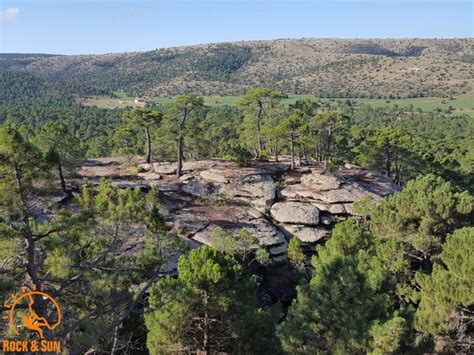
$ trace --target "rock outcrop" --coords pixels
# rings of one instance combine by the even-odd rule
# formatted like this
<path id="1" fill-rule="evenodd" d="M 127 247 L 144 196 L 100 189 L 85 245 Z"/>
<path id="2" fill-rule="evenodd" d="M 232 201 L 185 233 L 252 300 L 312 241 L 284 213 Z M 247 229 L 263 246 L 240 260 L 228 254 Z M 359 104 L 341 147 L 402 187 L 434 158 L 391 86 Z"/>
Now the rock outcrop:
<path id="1" fill-rule="evenodd" d="M 176 163 L 166 163 L 138 164 L 137 159 L 107 158 L 88 161 L 79 171 L 80 175 L 97 184 L 102 177 L 111 178 L 114 185 L 125 188 L 138 186 L 145 190 L 155 186 L 162 194 L 163 202 L 161 210 L 169 230 L 184 238 L 193 247 L 203 244 L 212 244 L 211 232 L 218 226 L 237 234 L 244 227 L 259 241 L 253 248 L 264 247 L 269 253 L 274 264 L 286 260 L 288 239 L 294 236 L 300 239 L 305 250 L 314 250 L 315 245 L 330 237 L 332 227 L 336 222 L 347 218 L 354 213 L 351 203 L 367 196 L 377 200 L 400 189 L 390 179 L 350 164 L 333 173 L 327 172 L 322 163 L 314 163 L 291 171 L 288 160 L 279 163 L 271 162 L 253 162 L 248 166 L 242 167 L 232 162 L 217 159 L 184 163 L 184 174 L 179 178 L 175 176 Z"/>

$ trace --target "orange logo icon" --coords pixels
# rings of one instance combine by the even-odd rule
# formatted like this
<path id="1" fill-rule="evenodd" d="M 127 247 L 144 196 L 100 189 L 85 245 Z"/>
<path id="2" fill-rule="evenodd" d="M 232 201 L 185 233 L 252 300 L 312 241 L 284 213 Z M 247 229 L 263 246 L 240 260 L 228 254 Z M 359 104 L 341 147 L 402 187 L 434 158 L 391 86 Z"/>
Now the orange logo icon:
<path id="1" fill-rule="evenodd" d="M 19 328 L 21 325 L 31 331 L 37 332 L 41 340 L 44 339 L 44 332 L 46 329 L 52 331 L 58 327 L 61 322 L 62 316 L 59 305 L 55 299 L 47 293 L 39 291 L 36 291 L 36 287 L 34 285 L 33 290 L 29 291 L 22 287 L 22 294 L 15 296 L 11 306 L 6 306 L 9 310 L 9 315 L 3 318 L 9 319 L 9 325 L 13 332 L 18 336 L 19 334 Z M 35 310 L 35 303 L 42 303 L 43 308 L 47 308 L 56 313 L 55 321 L 51 324 L 45 317 L 39 316 Z M 17 313 L 20 313 L 21 318 Z"/>

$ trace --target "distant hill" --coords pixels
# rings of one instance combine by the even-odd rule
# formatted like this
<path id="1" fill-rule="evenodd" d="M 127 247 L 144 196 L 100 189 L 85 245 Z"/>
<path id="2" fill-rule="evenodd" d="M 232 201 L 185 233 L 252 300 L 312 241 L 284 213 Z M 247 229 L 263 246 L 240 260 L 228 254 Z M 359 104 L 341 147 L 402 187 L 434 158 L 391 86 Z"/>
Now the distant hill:
<path id="1" fill-rule="evenodd" d="M 0 54 L 0 71 L 12 71 L 24 73 L 54 83 L 54 88 L 61 87 L 71 95 L 110 95 L 121 89 L 131 96 L 168 97 L 187 92 L 194 92 L 203 95 L 239 95 L 249 87 L 266 86 L 292 94 L 310 94 L 320 97 L 338 97 L 399 98 L 429 96 L 456 96 L 472 92 L 474 88 L 474 39 L 409 39 L 399 40 L 284 39 L 269 41 L 248 41 L 180 47 L 141 52 L 99 55 L 87 55 L 67 56 L 32 54 Z"/>

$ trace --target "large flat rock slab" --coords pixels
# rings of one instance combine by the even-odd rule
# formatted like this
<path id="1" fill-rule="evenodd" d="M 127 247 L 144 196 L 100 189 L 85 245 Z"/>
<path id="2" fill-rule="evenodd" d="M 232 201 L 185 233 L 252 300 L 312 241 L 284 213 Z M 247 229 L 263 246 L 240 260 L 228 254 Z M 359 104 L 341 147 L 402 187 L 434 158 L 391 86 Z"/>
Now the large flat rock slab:
<path id="1" fill-rule="evenodd" d="M 277 221 L 283 223 L 297 224 L 310 225 L 317 225 L 319 222 L 319 209 L 315 206 L 311 204 L 307 203 L 295 202 L 278 202 L 273 205 L 270 211 L 272 217 Z"/>
<path id="2" fill-rule="evenodd" d="M 324 174 L 316 173 L 312 173 L 310 174 L 306 174 L 301 177 L 301 184 L 306 186 L 312 189 L 320 191 L 324 191 L 338 189 L 341 185 L 343 181 L 339 177 L 325 173 Z"/>
<path id="3" fill-rule="evenodd" d="M 200 172 L 200 177 L 208 181 L 220 183 L 225 184 L 229 182 L 229 179 L 220 171 L 216 169 L 208 169 L 210 170 L 205 170 Z"/>
<path id="4" fill-rule="evenodd" d="M 253 248 L 263 247 L 267 249 L 273 261 L 286 259 L 287 243 L 285 236 L 258 212 L 244 206 L 220 206 L 205 204 L 191 204 L 170 214 L 167 218 L 167 222 L 174 232 L 179 235 L 184 236 L 200 243 L 212 246 L 213 241 L 211 237 L 213 231 L 216 227 L 220 227 L 236 235 L 243 229 L 249 231 L 256 239 L 256 243 Z"/>
<path id="5" fill-rule="evenodd" d="M 332 175 L 326 172 L 313 171 L 309 174 L 305 174 L 300 177 L 300 183 L 295 183 L 295 176 L 292 177 L 289 184 L 285 184 L 280 193 L 282 197 L 291 200 L 306 199 L 324 207 L 320 209 L 337 214 L 347 213 L 347 209 L 342 207 L 346 204 L 350 204 L 367 196 L 377 200 L 384 196 L 389 195 L 399 190 L 399 186 L 394 183 L 388 178 L 382 175 L 372 173 L 352 165 L 350 169 L 342 169 Z M 338 205 L 333 208 L 330 205 Z"/>

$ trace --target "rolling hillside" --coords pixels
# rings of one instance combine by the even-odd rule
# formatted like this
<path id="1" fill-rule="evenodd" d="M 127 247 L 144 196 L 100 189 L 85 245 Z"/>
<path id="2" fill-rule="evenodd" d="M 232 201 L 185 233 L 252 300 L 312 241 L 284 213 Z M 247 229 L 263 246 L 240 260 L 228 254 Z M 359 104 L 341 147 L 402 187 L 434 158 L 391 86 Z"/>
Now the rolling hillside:
<path id="1" fill-rule="evenodd" d="M 248 87 L 265 86 L 280 89 L 289 94 L 309 94 L 321 97 L 398 98 L 435 96 L 446 97 L 470 94 L 474 88 L 474 39 L 431 40 L 421 39 L 389 40 L 285 39 L 269 41 L 251 41 L 180 47 L 141 52 L 115 54 L 66 56 L 30 54 L 0 54 L 0 70 L 22 72 L 54 83 L 54 87 L 62 86 L 70 95 L 110 95 L 119 90 L 124 90 L 129 96 L 169 97 L 186 92 L 193 92 L 208 96 L 219 95 L 239 95 Z"/>

